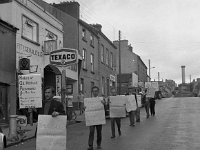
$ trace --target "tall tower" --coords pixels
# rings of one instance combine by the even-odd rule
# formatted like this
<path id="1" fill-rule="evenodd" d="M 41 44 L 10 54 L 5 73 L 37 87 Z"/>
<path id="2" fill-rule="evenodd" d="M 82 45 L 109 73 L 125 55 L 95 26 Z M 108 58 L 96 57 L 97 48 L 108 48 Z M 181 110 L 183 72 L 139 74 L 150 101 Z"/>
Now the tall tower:
<path id="1" fill-rule="evenodd" d="M 181 66 L 182 72 L 182 84 L 186 83 L 185 82 L 185 66 Z"/>

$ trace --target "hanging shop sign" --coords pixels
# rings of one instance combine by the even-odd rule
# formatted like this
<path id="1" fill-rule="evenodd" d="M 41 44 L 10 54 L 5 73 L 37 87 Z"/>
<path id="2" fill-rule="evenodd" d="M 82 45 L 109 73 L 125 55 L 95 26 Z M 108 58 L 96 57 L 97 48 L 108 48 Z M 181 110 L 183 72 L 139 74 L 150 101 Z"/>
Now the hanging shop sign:
<path id="1" fill-rule="evenodd" d="M 77 50 L 74 49 L 64 48 L 62 49 L 61 49 L 54 51 L 50 53 L 50 63 L 53 65 L 61 66 L 65 66 L 70 65 L 74 63 L 77 63 Z"/>

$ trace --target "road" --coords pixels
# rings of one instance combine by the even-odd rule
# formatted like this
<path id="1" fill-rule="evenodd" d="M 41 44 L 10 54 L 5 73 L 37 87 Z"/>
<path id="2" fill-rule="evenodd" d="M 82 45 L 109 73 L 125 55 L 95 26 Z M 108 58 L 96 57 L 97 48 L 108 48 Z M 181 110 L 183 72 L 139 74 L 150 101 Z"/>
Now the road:
<path id="1" fill-rule="evenodd" d="M 108 120 L 106 125 L 103 126 L 103 133 L 102 150 L 132 150 L 130 149 L 138 150 L 200 150 L 200 116 L 199 118 L 200 110 L 200 98 L 169 98 L 167 99 L 163 99 L 156 102 L 156 115 L 147 119 L 143 108 L 141 110 L 141 122 L 137 123 L 135 127 L 130 127 L 128 118 L 122 119 L 122 136 L 111 139 L 110 121 Z M 87 145 L 88 135 L 89 131 L 87 127 L 85 127 L 84 122 L 72 125 L 68 127 L 68 150 L 87 150 Z M 35 139 L 26 142 L 22 145 L 15 146 L 7 148 L 7 150 L 35 150 Z M 93 144 L 96 146 L 96 143 Z"/>

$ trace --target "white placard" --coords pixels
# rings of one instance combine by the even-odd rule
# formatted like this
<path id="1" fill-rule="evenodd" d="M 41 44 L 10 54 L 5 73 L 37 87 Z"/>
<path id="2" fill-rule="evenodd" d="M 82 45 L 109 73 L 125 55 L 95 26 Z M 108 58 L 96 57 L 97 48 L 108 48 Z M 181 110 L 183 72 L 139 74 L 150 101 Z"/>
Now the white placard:
<path id="1" fill-rule="evenodd" d="M 138 107 L 141 107 L 141 103 L 142 105 L 141 101 L 142 97 L 141 95 L 137 95 L 136 94 L 137 98 Z"/>
<path id="2" fill-rule="evenodd" d="M 36 143 L 36 150 L 66 150 L 66 140 L 67 142 L 66 134 L 67 136 L 66 132 L 67 116 L 61 116 L 53 117 L 50 115 L 39 115 L 38 120 L 37 134 Z"/>
<path id="3" fill-rule="evenodd" d="M 136 100 L 135 99 L 135 95 L 127 95 L 126 98 L 127 96 L 126 107 L 127 112 L 134 111 L 137 109 Z"/>
<path id="4" fill-rule="evenodd" d="M 20 75 L 18 76 L 19 82 L 19 103 L 20 109 L 23 108 L 41 108 L 42 106 L 42 84 L 41 75 L 39 74 L 30 74 L 26 75 Z"/>
<path id="5" fill-rule="evenodd" d="M 159 86 L 158 82 L 152 82 L 151 85 L 151 87 L 155 89 L 157 91 L 159 91 Z"/>
<path id="6" fill-rule="evenodd" d="M 85 116 L 86 126 L 98 125 L 105 124 L 106 122 L 105 117 L 105 113 L 104 106 L 101 101 L 103 100 L 103 97 L 94 97 L 90 98 L 84 98 L 84 106 L 86 107 L 85 112 Z"/>
<path id="7" fill-rule="evenodd" d="M 117 118 L 126 117 L 126 113 L 125 106 L 127 98 L 128 97 L 124 96 L 118 95 L 120 96 L 110 96 L 110 118 Z"/>
<path id="8" fill-rule="evenodd" d="M 154 98 L 156 90 L 157 89 L 151 87 L 147 89 L 147 93 L 146 97 L 150 98 Z"/>

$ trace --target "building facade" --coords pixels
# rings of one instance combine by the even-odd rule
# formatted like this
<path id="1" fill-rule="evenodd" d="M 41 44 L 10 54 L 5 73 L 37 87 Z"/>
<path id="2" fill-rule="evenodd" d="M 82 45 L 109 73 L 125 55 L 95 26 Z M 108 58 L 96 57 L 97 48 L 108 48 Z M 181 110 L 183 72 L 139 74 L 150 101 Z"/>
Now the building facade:
<path id="1" fill-rule="evenodd" d="M 100 91 L 101 95 L 106 96 L 106 97 L 110 95 L 110 88 L 112 87 L 116 87 L 117 80 L 116 67 L 116 56 L 117 49 L 115 45 L 110 41 L 102 31 L 102 26 L 99 24 L 93 24 L 95 25 L 90 25 L 92 26 L 97 30 L 99 38 L 98 44 L 99 46 L 98 52 L 99 58 L 98 56 L 99 74 L 98 72 L 99 77 L 100 85 L 99 83 Z"/>
<path id="2" fill-rule="evenodd" d="M 128 40 L 121 40 L 120 42 L 120 46 L 121 56 L 119 56 L 119 41 L 115 41 L 113 42 L 114 44 L 117 48 L 117 54 L 116 58 L 117 58 L 116 66 L 116 70 L 118 74 L 118 90 L 120 85 L 121 85 L 121 88 L 120 93 L 124 94 L 130 86 L 131 87 L 136 87 L 138 86 L 138 82 L 143 82 L 147 81 L 147 68 L 146 66 L 140 57 L 141 56 L 139 56 L 133 52 L 133 48 L 128 42 Z M 121 77 L 119 74 L 119 59 L 121 59 Z"/>
<path id="3" fill-rule="evenodd" d="M 58 20 L 33 1 L 31 0 L 14 0 L 10 1 L 8 0 L 7 2 L 0 4 L 0 17 L 11 24 L 15 26 L 20 30 L 17 31 L 16 42 L 16 64 L 15 69 L 16 67 L 17 74 L 40 74 L 42 78 L 43 82 L 43 86 L 54 86 L 56 89 L 56 94 L 60 94 L 61 88 L 60 90 L 61 84 L 61 72 L 62 68 L 51 65 L 49 59 L 51 51 L 58 49 L 63 48 L 63 24 Z M 19 107 L 16 108 L 19 109 Z"/>
<path id="4" fill-rule="evenodd" d="M 12 25 L 0 19 L 0 68 L 0 106 L 1 112 L 3 112 L 0 116 L 0 125 L 3 126 L 3 124 L 8 124 L 10 115 L 15 115 L 16 113 L 16 95 L 12 93 L 16 93 L 16 33 L 18 29 Z"/>

